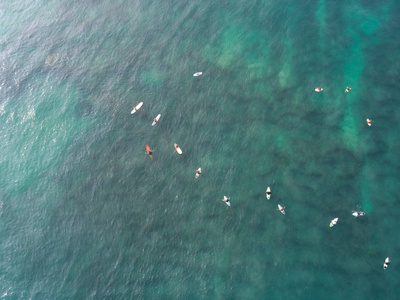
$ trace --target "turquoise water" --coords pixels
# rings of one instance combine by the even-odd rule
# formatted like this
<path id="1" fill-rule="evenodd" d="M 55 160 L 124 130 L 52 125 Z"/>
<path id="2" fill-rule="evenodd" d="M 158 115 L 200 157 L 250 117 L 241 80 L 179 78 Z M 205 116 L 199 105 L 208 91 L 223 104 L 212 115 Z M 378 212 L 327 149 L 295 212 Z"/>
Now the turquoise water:
<path id="1" fill-rule="evenodd" d="M 396 255 L 398 251 L 400 148 L 398 90 L 400 52 L 398 40 L 400 3 L 392 0 L 381 3 L 363 0 L 340 3 L 332 1 L 165 1 L 161 2 L 120 0 L 86 1 L 51 0 L 47 1 L 6 0 L 0 3 L 0 255 L 0 298 L 12 299 L 397 299 L 399 274 Z M 365 211 L 366 217 L 354 219 L 350 214 L 357 209 Z M 154 149 L 153 160 L 144 153 L 146 143 Z M 129 113 L 141 100 L 145 104 L 134 116 Z M 381 266 L 388 255 L 393 262 L 385 272 Z M 231 196 L 231 208 L 220 201 L 224 195 Z M 174 142 L 182 146 L 183 156 L 174 153 Z M 163 116 L 154 128 L 150 123 L 159 112 Z M 285 217 L 277 211 L 277 203 L 287 207 Z M 271 201 L 265 200 L 265 188 L 272 188 Z M 338 225 L 329 229 L 329 221 L 337 216 Z M 202 167 L 202 176 L 195 180 L 195 169 Z M 365 124 L 366 117 L 375 120 L 371 128 Z M 313 91 L 319 85 L 325 89 L 320 94 Z M 200 78 L 191 75 L 198 71 L 204 72 Z M 343 93 L 347 85 L 352 87 L 351 93 Z"/>

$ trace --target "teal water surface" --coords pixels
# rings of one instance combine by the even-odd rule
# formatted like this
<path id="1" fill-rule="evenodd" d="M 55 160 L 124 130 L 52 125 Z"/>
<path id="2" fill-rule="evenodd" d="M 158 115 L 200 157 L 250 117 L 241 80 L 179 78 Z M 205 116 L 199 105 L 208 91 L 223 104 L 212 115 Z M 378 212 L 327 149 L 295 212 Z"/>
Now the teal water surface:
<path id="1" fill-rule="evenodd" d="M 398 269 L 399 233 L 400 108 L 398 104 L 400 3 L 393 0 L 383 2 L 352 0 L 343 3 L 321 0 L 289 1 L 152 1 L 126 0 L 78 1 L 56 0 L 44 1 L 6 0 L 0 3 L 0 255 L 0 297 L 6 299 L 397 299 L 400 274 Z M 385 272 L 381 266 L 388 255 L 393 262 Z M 129 111 L 142 100 L 144 106 L 132 116 Z M 352 210 L 366 211 L 366 217 L 353 218 Z M 147 143 L 154 151 L 152 160 L 144 152 Z M 224 195 L 231 196 L 231 208 L 221 201 Z M 154 128 L 150 124 L 159 112 L 162 118 Z M 270 201 L 264 198 L 268 185 L 273 192 Z M 286 216 L 277 211 L 277 204 L 286 206 Z M 174 142 L 184 150 L 181 156 L 174 151 Z M 337 226 L 329 228 L 330 219 L 339 218 Z M 195 171 L 200 166 L 204 172 L 195 180 Z M 323 87 L 323 93 L 314 93 L 315 87 Z M 374 120 L 370 128 L 364 121 L 368 118 Z M 191 75 L 198 71 L 204 72 L 199 78 Z M 346 86 L 352 86 L 351 92 L 344 93 Z"/>

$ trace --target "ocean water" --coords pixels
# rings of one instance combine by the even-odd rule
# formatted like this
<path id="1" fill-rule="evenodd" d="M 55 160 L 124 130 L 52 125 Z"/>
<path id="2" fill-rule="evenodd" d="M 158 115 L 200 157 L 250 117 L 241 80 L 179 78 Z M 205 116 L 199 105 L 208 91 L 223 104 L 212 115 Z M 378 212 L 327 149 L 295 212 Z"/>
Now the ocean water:
<path id="1" fill-rule="evenodd" d="M 6 299 L 397 299 L 399 291 L 399 237 L 400 109 L 398 98 L 400 59 L 399 21 L 400 2 L 392 0 L 382 2 L 363 0 L 336 1 L 316 0 L 215 1 L 69 0 L 26 1 L 4 0 L 0 5 L 0 297 Z M 144 106 L 133 116 L 129 111 L 142 100 Z M 388 255 L 393 262 L 385 272 L 381 266 Z M 155 150 L 151 160 L 144 151 L 147 143 Z M 352 210 L 366 211 L 366 217 L 353 218 Z M 162 117 L 155 127 L 150 126 L 153 119 L 159 112 Z M 231 196 L 231 208 L 221 201 L 224 195 Z M 268 185 L 273 192 L 270 201 L 264 198 Z M 286 206 L 286 216 L 277 211 L 277 204 Z M 183 150 L 181 157 L 173 150 L 176 142 Z M 337 226 L 329 228 L 330 219 L 339 218 Z M 204 172 L 195 180 L 195 171 L 200 166 Z M 370 128 L 365 124 L 366 117 L 375 121 Z M 314 87 L 324 87 L 323 93 L 314 93 Z M 347 85 L 353 87 L 350 93 L 343 93 Z M 199 78 L 191 75 L 198 71 L 204 72 Z"/>

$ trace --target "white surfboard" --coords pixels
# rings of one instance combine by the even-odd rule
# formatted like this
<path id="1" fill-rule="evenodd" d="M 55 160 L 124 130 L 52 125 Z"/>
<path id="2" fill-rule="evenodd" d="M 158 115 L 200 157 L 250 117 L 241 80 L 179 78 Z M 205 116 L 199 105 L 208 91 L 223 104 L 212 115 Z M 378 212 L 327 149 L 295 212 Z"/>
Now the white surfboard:
<path id="1" fill-rule="evenodd" d="M 175 143 L 174 145 L 177 152 L 177 153 L 181 155 L 183 153 L 180 147 Z"/>
<path id="2" fill-rule="evenodd" d="M 358 212 L 354 212 L 351 214 L 355 217 L 358 217 Z"/>
<path id="3" fill-rule="evenodd" d="M 196 170 L 195 178 L 199 178 L 199 177 L 201 173 L 202 172 L 201 167 Z"/>
<path id="4" fill-rule="evenodd" d="M 192 75 L 195 77 L 197 77 L 202 75 L 204 73 L 200 72 L 197 72 Z"/>
<path id="5" fill-rule="evenodd" d="M 366 119 L 366 122 L 368 126 L 371 126 L 372 124 L 372 120 L 368 119 Z"/>
<path id="6" fill-rule="evenodd" d="M 266 196 L 267 200 L 269 200 L 271 195 L 271 191 L 269 186 L 266 191 Z"/>
<path id="7" fill-rule="evenodd" d="M 133 114 L 142 107 L 143 103 L 144 102 L 140 102 L 137 106 L 135 106 L 131 112 L 131 114 Z"/>
<path id="8" fill-rule="evenodd" d="M 229 199 L 228 201 L 228 199 L 225 195 L 223 201 L 229 206 L 231 206 L 230 201 Z"/>
<path id="9" fill-rule="evenodd" d="M 331 220 L 330 225 L 330 227 L 332 227 L 337 224 L 338 218 L 333 218 L 335 219 Z"/>
<path id="10" fill-rule="evenodd" d="M 281 213 L 285 215 L 285 212 L 283 207 L 278 204 L 278 209 Z"/>
<path id="11" fill-rule="evenodd" d="M 390 263 L 390 260 L 388 256 L 385 260 L 384 265 L 383 263 L 383 268 L 386 269 Z"/>
<path id="12" fill-rule="evenodd" d="M 155 125 L 159 120 L 161 116 L 161 114 L 156 115 L 158 116 L 153 120 L 152 126 L 156 126 Z"/>

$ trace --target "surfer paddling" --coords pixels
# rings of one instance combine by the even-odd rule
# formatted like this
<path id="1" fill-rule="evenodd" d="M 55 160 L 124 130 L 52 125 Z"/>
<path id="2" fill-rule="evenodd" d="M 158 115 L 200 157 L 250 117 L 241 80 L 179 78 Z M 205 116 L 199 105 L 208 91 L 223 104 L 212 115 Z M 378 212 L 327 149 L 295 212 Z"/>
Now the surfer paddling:
<path id="1" fill-rule="evenodd" d="M 330 227 L 332 227 L 336 225 L 338 220 L 338 218 L 333 218 L 335 219 L 331 220 L 330 225 Z"/>
<path id="2" fill-rule="evenodd" d="M 201 172 L 201 168 L 198 168 L 196 171 L 195 179 L 196 178 L 198 178 L 201 174 L 202 170 Z"/>
<path id="3" fill-rule="evenodd" d="M 324 88 L 319 87 L 315 88 L 316 93 L 317 92 L 320 92 L 324 90 L 322 89 Z"/>
<path id="4" fill-rule="evenodd" d="M 365 216 L 365 212 L 358 211 L 357 213 L 357 211 L 353 211 L 352 215 L 355 217 L 364 216 Z"/>
<path id="5" fill-rule="evenodd" d="M 345 91 L 347 94 L 350 90 L 351 92 L 351 87 L 346 87 Z"/>
<path id="6" fill-rule="evenodd" d="M 175 149 L 176 150 L 178 154 L 182 154 L 182 151 L 180 147 L 175 143 L 174 145 Z"/>
<path id="7" fill-rule="evenodd" d="M 366 119 L 366 122 L 368 126 L 371 126 L 373 121 L 374 120 L 368 119 Z"/>
<path id="8" fill-rule="evenodd" d="M 285 215 L 285 209 L 284 211 L 285 207 L 283 207 L 278 204 L 278 209 L 281 213 Z"/>
<path id="9" fill-rule="evenodd" d="M 141 108 L 143 104 L 143 102 L 140 102 L 139 104 L 135 106 L 131 112 L 131 114 L 133 114 Z"/>
<path id="10" fill-rule="evenodd" d="M 271 191 L 269 186 L 266 191 L 266 197 L 269 201 L 271 195 Z"/>
<path id="11" fill-rule="evenodd" d="M 156 116 L 157 117 L 153 119 L 152 126 L 155 126 L 156 124 L 159 120 L 161 116 L 161 114 L 159 114 Z"/>
<path id="12" fill-rule="evenodd" d="M 230 197 L 223 196 L 225 197 L 221 200 L 223 201 L 229 206 L 231 206 L 230 201 Z"/>
<path id="13" fill-rule="evenodd" d="M 391 262 L 388 256 L 385 260 L 384 264 L 383 265 L 383 269 L 387 269 L 387 268 Z"/>
<path id="14" fill-rule="evenodd" d="M 149 158 L 152 158 L 153 150 L 151 150 L 150 146 L 146 144 L 146 150 L 147 154 L 151 157 Z"/>

